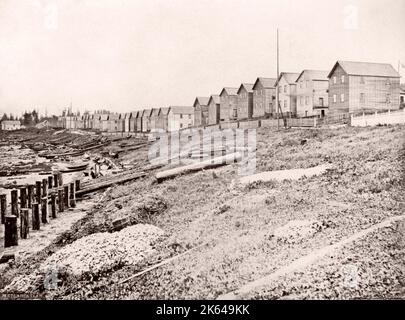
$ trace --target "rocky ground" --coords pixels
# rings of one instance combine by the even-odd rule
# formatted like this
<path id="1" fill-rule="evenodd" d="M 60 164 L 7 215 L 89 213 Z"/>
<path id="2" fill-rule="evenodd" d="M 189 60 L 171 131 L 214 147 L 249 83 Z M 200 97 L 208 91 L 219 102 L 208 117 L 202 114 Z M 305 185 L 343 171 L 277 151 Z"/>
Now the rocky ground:
<path id="1" fill-rule="evenodd" d="M 238 185 L 238 164 L 181 176 L 157 184 L 152 174 L 135 182 L 113 187 L 104 192 L 102 199 L 90 209 L 85 216 L 43 250 L 27 259 L 3 267 L 0 283 L 3 292 L 12 284 L 25 277 L 33 285 L 29 290 L 52 299 L 110 299 L 217 298 L 288 266 L 295 261 L 325 247 L 343 240 L 388 218 L 404 214 L 404 200 L 405 132 L 403 126 L 391 127 L 320 129 L 277 131 L 262 128 L 257 131 L 257 172 L 303 168 L 326 164 L 331 166 L 324 174 L 299 179 Z M 322 298 L 342 299 L 351 298 L 404 298 L 404 223 L 400 221 L 387 227 L 374 231 L 300 270 L 278 277 L 259 290 L 252 290 L 243 298 L 281 299 Z M 114 235 L 113 222 L 118 218 L 128 218 L 131 225 L 144 226 L 145 230 L 156 227 L 158 237 L 152 237 L 145 247 L 146 254 L 140 259 L 125 264 L 113 259 L 100 259 L 93 271 L 78 274 L 61 267 L 56 288 L 48 290 L 41 284 L 46 277 L 42 267 L 75 246 L 92 241 L 93 237 L 109 238 Z M 121 282 L 138 272 L 199 245 L 198 249 L 189 252 L 179 258 L 123 283 Z M 125 155 L 126 159 L 140 166 L 147 163 L 147 151 L 138 151 Z M 86 254 L 82 252 L 77 257 L 82 263 Z M 119 252 L 113 252 L 110 257 L 122 257 Z"/>

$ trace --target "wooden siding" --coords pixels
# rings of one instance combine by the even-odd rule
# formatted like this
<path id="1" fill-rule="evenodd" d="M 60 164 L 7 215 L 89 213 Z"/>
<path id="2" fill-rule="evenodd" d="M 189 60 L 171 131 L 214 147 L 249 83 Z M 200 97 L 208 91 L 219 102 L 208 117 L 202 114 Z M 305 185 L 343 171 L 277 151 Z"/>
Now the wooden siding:
<path id="1" fill-rule="evenodd" d="M 239 120 L 252 118 L 253 112 L 253 92 L 249 92 L 243 87 L 242 87 L 238 95 L 237 112 L 237 117 Z"/>
<path id="2" fill-rule="evenodd" d="M 220 97 L 220 122 L 224 122 L 237 119 L 237 108 L 238 96 L 236 95 L 229 95 L 224 91 L 223 91 Z"/>
<path id="3" fill-rule="evenodd" d="M 208 125 L 214 125 L 219 123 L 220 117 L 220 104 L 215 103 L 214 99 L 211 99 L 209 104 L 208 107 Z"/>
<path id="4" fill-rule="evenodd" d="M 253 117 L 262 117 L 266 115 L 272 116 L 276 113 L 275 106 L 275 97 L 276 93 L 275 88 L 264 88 L 260 82 L 259 82 L 253 91 Z"/>

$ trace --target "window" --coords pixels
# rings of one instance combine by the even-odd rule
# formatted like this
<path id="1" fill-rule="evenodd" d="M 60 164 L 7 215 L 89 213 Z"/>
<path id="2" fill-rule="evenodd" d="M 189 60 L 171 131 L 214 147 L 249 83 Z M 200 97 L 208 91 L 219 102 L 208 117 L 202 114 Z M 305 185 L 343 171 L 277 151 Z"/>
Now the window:
<path id="1" fill-rule="evenodd" d="M 284 106 L 286 109 L 287 105 L 287 100 L 284 100 Z"/>
<path id="2" fill-rule="evenodd" d="M 189 113 L 188 118 L 189 119 L 191 119 L 191 115 Z"/>
<path id="3" fill-rule="evenodd" d="M 337 79 L 335 75 L 333 78 L 333 83 L 336 84 L 337 83 Z"/>
<path id="4" fill-rule="evenodd" d="M 305 98 L 305 103 L 307 106 L 309 102 L 309 98 L 307 95 Z"/>
<path id="5" fill-rule="evenodd" d="M 386 85 L 389 86 L 391 85 L 390 80 L 388 77 L 386 80 Z"/>
<path id="6" fill-rule="evenodd" d="M 180 119 L 184 118 L 183 117 L 183 114 L 180 114 Z"/>
<path id="7" fill-rule="evenodd" d="M 180 124 L 180 128 L 183 128 L 183 124 L 181 122 Z"/>
<path id="8" fill-rule="evenodd" d="M 386 96 L 386 103 L 389 103 L 387 104 L 391 103 L 390 95 L 389 92 Z"/>
<path id="9" fill-rule="evenodd" d="M 344 83 L 345 81 L 345 77 L 343 74 L 341 77 L 341 83 Z"/>
<path id="10" fill-rule="evenodd" d="M 340 101 L 343 102 L 344 102 L 344 94 L 341 94 L 340 97 Z"/>
<path id="11" fill-rule="evenodd" d="M 360 93 L 360 102 L 364 103 L 365 101 L 365 94 L 364 93 Z"/>
<path id="12" fill-rule="evenodd" d="M 284 93 L 288 92 L 287 91 L 287 85 L 284 85 Z"/>
<path id="13" fill-rule="evenodd" d="M 335 93 L 333 96 L 333 102 L 336 103 L 337 102 L 337 98 Z"/>

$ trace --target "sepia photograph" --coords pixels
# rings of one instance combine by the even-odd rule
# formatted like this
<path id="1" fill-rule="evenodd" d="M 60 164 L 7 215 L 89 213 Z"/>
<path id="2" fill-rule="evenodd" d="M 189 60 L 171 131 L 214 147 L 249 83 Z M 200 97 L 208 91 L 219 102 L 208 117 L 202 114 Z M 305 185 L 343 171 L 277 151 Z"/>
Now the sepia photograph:
<path id="1" fill-rule="evenodd" d="M 225 319 L 232 316 L 251 317 L 255 312 L 255 301 L 304 300 L 330 301 L 365 300 L 404 301 L 405 290 L 405 0 L 0 0 L 0 300 L 109 300 L 154 301 L 147 312 L 152 319 L 197 318 L 212 315 Z"/>

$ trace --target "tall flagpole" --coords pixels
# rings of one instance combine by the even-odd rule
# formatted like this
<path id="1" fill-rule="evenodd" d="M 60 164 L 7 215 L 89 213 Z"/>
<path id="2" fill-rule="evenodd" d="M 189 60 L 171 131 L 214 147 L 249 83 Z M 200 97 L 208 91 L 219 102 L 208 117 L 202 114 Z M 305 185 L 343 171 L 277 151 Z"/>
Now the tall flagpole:
<path id="1" fill-rule="evenodd" d="M 277 27 L 277 78 L 276 95 L 277 115 L 277 130 L 279 130 L 279 81 L 278 83 L 279 77 L 279 31 Z"/>

